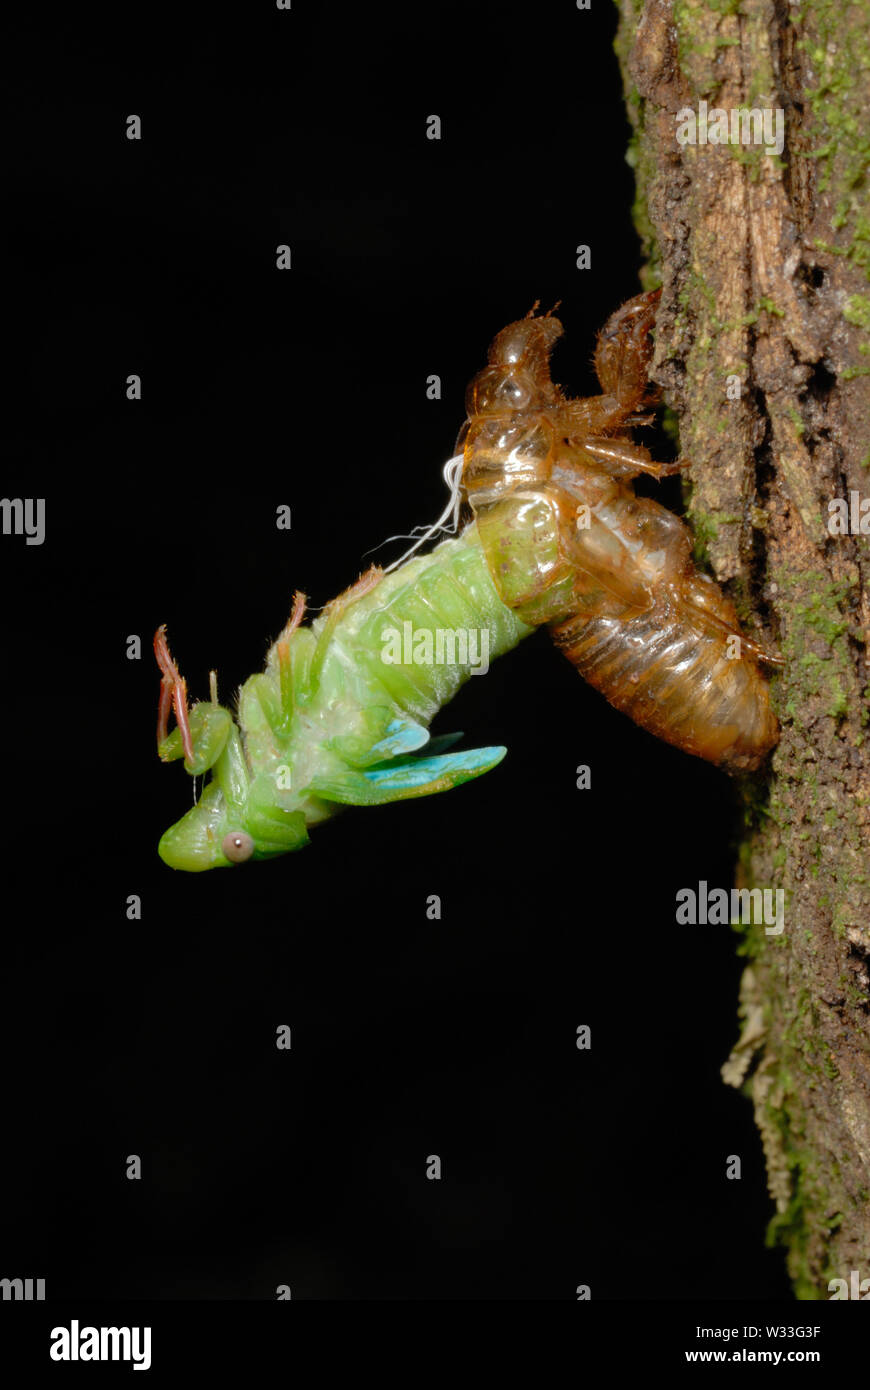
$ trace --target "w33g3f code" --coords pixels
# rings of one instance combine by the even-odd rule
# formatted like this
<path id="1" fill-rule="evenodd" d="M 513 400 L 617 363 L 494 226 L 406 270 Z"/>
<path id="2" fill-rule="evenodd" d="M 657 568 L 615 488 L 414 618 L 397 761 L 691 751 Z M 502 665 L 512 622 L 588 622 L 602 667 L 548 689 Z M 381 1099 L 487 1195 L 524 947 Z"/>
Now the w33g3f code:
<path id="1" fill-rule="evenodd" d="M 771 1327 L 744 1326 L 743 1328 L 712 1328 L 696 1327 L 696 1337 L 706 1339 L 717 1339 L 728 1341 L 733 1338 L 753 1339 L 763 1336 L 770 1338 L 802 1338 L 819 1336 L 821 1330 L 820 1326 L 812 1327 L 789 1326 Z"/>

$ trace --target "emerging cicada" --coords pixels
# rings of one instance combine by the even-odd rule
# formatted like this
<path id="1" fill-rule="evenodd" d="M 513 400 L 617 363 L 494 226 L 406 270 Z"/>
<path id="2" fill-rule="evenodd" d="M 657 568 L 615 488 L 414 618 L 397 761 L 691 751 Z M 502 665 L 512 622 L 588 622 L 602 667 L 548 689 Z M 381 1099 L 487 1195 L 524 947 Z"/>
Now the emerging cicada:
<path id="1" fill-rule="evenodd" d="M 780 663 L 741 631 L 735 608 L 713 581 L 693 566 L 689 528 L 658 503 L 636 496 L 630 481 L 642 472 L 660 478 L 685 465 L 658 465 L 630 436 L 630 426 L 650 422 L 642 412 L 655 401 L 648 384 L 650 335 L 660 290 L 631 299 L 611 317 L 598 338 L 595 366 L 604 394 L 586 399 L 567 400 L 550 378 L 549 355 L 563 328 L 552 314 L 521 319 L 499 333 L 489 350 L 489 364 L 473 379 L 467 393 L 467 421 L 458 441 L 464 452 L 462 479 L 499 597 L 527 624 L 548 624 L 553 640 L 589 683 L 638 723 L 669 743 L 730 769 L 756 769 L 779 736 L 759 660 Z"/>
<path id="2" fill-rule="evenodd" d="M 269 652 L 265 671 L 246 680 L 235 714 L 218 703 L 215 679 L 210 699 L 188 710 L 186 685 L 170 655 L 163 627 L 154 638 L 162 677 L 158 727 L 159 756 L 168 761 L 182 757 L 190 775 L 210 774 L 199 802 L 161 838 L 159 853 L 171 867 L 194 871 L 283 854 L 307 844 L 308 830 L 345 805 L 370 806 L 447 790 L 493 768 L 507 752 L 502 746 L 447 753 L 455 736 L 430 739 L 428 724 L 476 668 L 469 644 L 452 643 L 446 663 L 427 658 L 442 637 L 475 632 L 491 659 L 505 653 L 542 623 L 588 681 L 645 728 L 685 750 L 731 768 L 755 768 L 776 740 L 777 728 L 757 660 L 774 660 L 740 630 L 735 610 L 713 582 L 693 568 L 688 529 L 661 505 L 635 497 L 630 480 L 642 471 L 660 477 L 681 465 L 655 465 L 627 431 L 647 420 L 649 344 L 656 294 L 631 300 L 611 318 L 599 338 L 596 364 L 603 395 L 568 401 L 550 380 L 549 353 L 563 329 L 552 315 L 530 316 L 502 330 L 490 349 L 489 364 L 469 386 L 461 476 L 456 478 L 455 505 L 464 497 L 475 517 L 461 534 L 385 572 L 374 566 L 309 626 L 303 626 L 305 599 L 297 593 L 291 618 Z M 384 640 L 387 633 L 413 634 L 413 653 L 387 659 Z M 167 731 L 172 707 L 179 727 Z"/>

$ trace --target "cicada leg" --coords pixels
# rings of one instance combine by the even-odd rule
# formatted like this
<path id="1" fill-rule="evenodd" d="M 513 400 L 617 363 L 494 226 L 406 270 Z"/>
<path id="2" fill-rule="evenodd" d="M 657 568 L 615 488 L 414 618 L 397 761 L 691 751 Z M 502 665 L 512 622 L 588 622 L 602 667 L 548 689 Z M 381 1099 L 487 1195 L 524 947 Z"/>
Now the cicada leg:
<path id="1" fill-rule="evenodd" d="M 335 628 L 348 607 L 368 593 L 378 584 L 383 576 L 383 571 L 380 566 L 372 565 L 360 577 L 356 582 L 326 606 L 323 614 L 325 621 L 319 635 L 311 663 L 309 679 L 313 688 L 317 686 L 324 658 L 331 642 Z"/>
<path id="2" fill-rule="evenodd" d="M 739 637 L 742 651 L 755 660 L 778 666 L 784 665 L 784 659 L 779 655 L 768 651 L 757 641 L 742 630 L 736 608 L 722 592 L 716 583 L 706 575 L 687 569 L 682 582 L 678 587 L 677 598 L 691 610 L 708 631 L 721 634 L 724 638 Z"/>
<path id="3" fill-rule="evenodd" d="M 650 384 L 648 372 L 653 350 L 649 335 L 654 324 L 661 292 L 661 288 L 636 296 L 620 307 L 608 320 L 599 334 L 595 356 L 596 372 L 604 392 L 618 401 L 623 410 L 637 411 L 643 405 L 652 403 L 658 397 L 658 389 Z"/>
<path id="4" fill-rule="evenodd" d="M 181 736 L 185 757 L 192 764 L 194 760 L 194 752 L 188 712 L 186 684 L 171 656 L 166 637 L 166 624 L 157 629 L 154 638 L 154 653 L 162 674 L 158 712 L 157 735 L 158 747 L 168 735 L 169 711 L 173 708 Z"/>
<path id="5" fill-rule="evenodd" d="M 603 393 L 599 396 L 563 401 L 547 411 L 556 429 L 566 437 L 581 440 L 592 436 L 611 433 L 638 421 L 647 407 L 658 404 L 660 390 L 649 381 L 649 368 L 653 352 L 650 331 L 654 325 L 661 289 L 635 296 L 612 315 L 599 334 L 595 356 L 595 367 Z"/>
<path id="6" fill-rule="evenodd" d="M 294 694 L 293 667 L 290 649 L 291 638 L 301 624 L 306 610 L 306 596 L 298 590 L 294 595 L 293 608 L 289 619 L 275 644 L 278 667 L 282 709 L 286 712 L 292 713 L 295 701 Z"/>
<path id="7" fill-rule="evenodd" d="M 652 460 L 648 450 L 643 446 L 628 440 L 593 437 L 578 442 L 579 449 L 604 466 L 610 474 L 621 479 L 630 479 L 642 473 L 659 480 L 678 473 L 691 466 L 689 460 L 683 459 L 668 463 L 657 463 Z"/>

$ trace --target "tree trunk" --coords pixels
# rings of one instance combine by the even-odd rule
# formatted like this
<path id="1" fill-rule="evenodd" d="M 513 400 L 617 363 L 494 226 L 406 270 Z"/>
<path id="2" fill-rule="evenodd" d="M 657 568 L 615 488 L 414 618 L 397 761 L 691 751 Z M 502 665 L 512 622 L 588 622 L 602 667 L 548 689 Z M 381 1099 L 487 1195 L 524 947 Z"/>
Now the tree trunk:
<path id="1" fill-rule="evenodd" d="M 831 1278 L 870 1277 L 870 885 L 867 872 L 870 771 L 865 745 L 870 507 L 870 214 L 867 191 L 870 144 L 870 12 L 867 1 L 825 0 L 792 7 L 782 0 L 621 0 L 619 51 L 633 133 L 629 158 L 637 175 L 636 221 L 644 242 L 646 287 L 663 284 L 653 374 L 679 421 L 682 453 L 693 461 L 689 513 L 701 554 L 737 603 L 746 626 L 787 659 L 773 691 L 783 733 L 768 776 L 745 783 L 746 835 L 739 859 L 739 885 L 784 889 L 785 929 L 779 937 L 750 926 L 743 937 L 742 1034 L 722 1074 L 752 1097 L 776 1207 L 770 1238 L 784 1243 L 798 1299 L 826 1299 Z M 731 129 L 731 111 L 768 109 L 773 139 L 777 108 L 784 112 L 782 155 L 739 139 L 758 130 L 752 119 Z M 725 111 L 732 143 L 712 142 L 724 129 L 714 108 Z M 836 497 L 853 504 L 842 535 L 843 508 L 828 508 Z"/>

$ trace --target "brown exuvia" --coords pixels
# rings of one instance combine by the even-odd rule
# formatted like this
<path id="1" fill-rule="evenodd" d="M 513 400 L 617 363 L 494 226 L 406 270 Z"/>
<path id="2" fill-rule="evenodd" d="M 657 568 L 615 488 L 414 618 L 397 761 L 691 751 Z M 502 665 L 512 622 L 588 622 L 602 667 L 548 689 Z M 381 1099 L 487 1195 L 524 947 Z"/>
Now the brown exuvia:
<path id="1" fill-rule="evenodd" d="M 490 570 L 503 602 L 531 625 L 547 624 L 554 641 L 591 685 L 638 724 L 668 742 L 730 770 L 755 769 L 778 740 L 778 728 L 758 661 L 780 662 L 741 630 L 736 611 L 714 581 L 694 567 L 689 529 L 661 504 L 635 495 L 631 480 L 642 472 L 660 479 L 686 465 L 657 465 L 631 435 L 631 427 L 650 422 L 644 411 L 656 402 L 648 381 L 651 337 L 659 291 L 638 295 L 613 314 L 598 337 L 595 364 L 603 395 L 569 400 L 550 379 L 549 356 L 563 328 L 553 315 L 529 316 L 506 327 L 490 346 L 488 364 L 467 388 L 467 420 L 456 447 L 463 450 L 462 489 L 475 515 Z"/>

